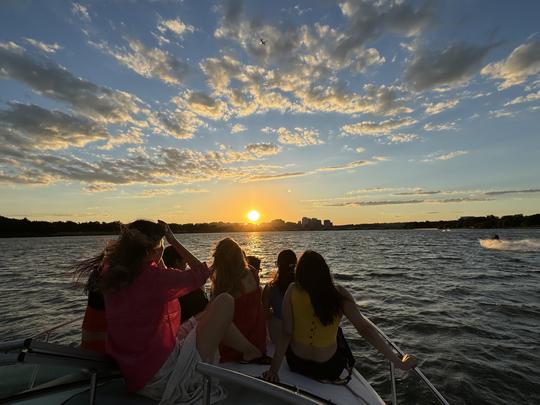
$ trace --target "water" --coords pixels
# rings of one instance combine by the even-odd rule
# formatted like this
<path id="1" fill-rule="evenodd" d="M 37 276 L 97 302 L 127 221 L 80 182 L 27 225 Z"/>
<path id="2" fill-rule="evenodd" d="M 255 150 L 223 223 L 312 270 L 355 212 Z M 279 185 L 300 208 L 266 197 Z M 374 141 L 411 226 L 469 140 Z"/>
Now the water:
<path id="1" fill-rule="evenodd" d="M 363 311 L 406 351 L 417 355 L 423 371 L 452 404 L 540 404 L 540 251 L 540 229 L 528 230 L 496 230 L 507 248 L 481 245 L 481 240 L 493 234 L 493 230 L 462 230 L 447 232 L 432 230 L 400 231 L 299 232 L 238 233 L 232 235 L 248 253 L 262 257 L 263 279 L 271 274 L 277 254 L 281 249 L 290 248 L 299 253 L 308 248 L 319 251 L 328 261 L 337 281 L 350 289 Z M 0 239 L 0 341 L 24 337 L 84 313 L 85 296 L 73 287 L 67 268 L 75 260 L 95 254 L 103 247 L 108 237 L 88 237 Z M 388 363 L 345 323 L 344 328 L 357 360 L 357 367 L 385 399 L 389 399 Z M 435 403 L 415 375 L 399 372 L 398 401 L 405 404 L 426 404 Z M 210 260 L 212 246 L 225 234 L 179 234 L 180 240 L 200 258 Z M 79 323 L 57 338 L 62 342 L 73 343 L 79 340 Z"/>

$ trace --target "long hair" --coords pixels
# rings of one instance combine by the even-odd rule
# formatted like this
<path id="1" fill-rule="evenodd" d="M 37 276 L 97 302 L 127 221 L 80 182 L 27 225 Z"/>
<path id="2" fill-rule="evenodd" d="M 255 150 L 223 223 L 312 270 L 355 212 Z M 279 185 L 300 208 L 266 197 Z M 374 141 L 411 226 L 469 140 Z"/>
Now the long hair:
<path id="1" fill-rule="evenodd" d="M 212 296 L 216 296 L 225 292 L 235 296 L 241 292 L 241 280 L 245 275 L 249 268 L 244 253 L 238 244 L 232 238 L 225 238 L 218 243 L 213 254 L 213 266 L 214 271 L 211 277 L 212 285 Z"/>
<path id="2" fill-rule="evenodd" d="M 315 314 L 323 325 L 330 325 L 341 312 L 341 305 L 343 298 L 335 286 L 333 280 L 329 267 L 323 257 L 315 251 L 307 250 L 302 255 L 298 261 L 296 268 L 296 281 L 309 295 Z"/>
<path id="3" fill-rule="evenodd" d="M 282 295 L 284 295 L 288 287 L 295 279 L 295 267 L 297 262 L 297 258 L 295 253 L 292 250 L 288 249 L 280 252 L 277 258 L 277 263 L 278 269 L 273 278 L 270 285 L 278 287 L 278 288 Z"/>
<path id="4" fill-rule="evenodd" d="M 88 280 L 85 286 L 85 291 L 115 292 L 131 283 L 140 274 L 144 260 L 160 241 L 165 232 L 161 225 L 145 220 L 138 220 L 126 225 L 120 225 L 120 234 L 117 240 L 110 241 L 102 253 L 92 258 L 78 262 L 74 267 L 74 272 L 78 279 L 86 276 Z M 107 271 L 102 271 L 105 263 L 108 267 Z"/>

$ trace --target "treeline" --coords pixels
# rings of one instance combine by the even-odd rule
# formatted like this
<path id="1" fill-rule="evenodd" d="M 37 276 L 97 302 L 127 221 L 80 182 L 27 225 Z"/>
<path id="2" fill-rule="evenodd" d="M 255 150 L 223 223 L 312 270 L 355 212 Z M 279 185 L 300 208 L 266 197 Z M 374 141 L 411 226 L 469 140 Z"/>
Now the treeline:
<path id="1" fill-rule="evenodd" d="M 512 215 L 498 217 L 493 215 L 489 215 L 484 217 L 476 217 L 470 216 L 466 217 L 462 217 L 457 220 L 439 221 L 421 221 L 394 223 L 383 223 L 334 226 L 334 229 L 363 230 L 388 229 L 418 229 L 427 228 L 450 229 L 468 228 L 477 229 L 512 228 L 531 227 L 540 227 L 540 214 L 536 214 L 528 216 L 520 214 Z"/>
<path id="2" fill-rule="evenodd" d="M 540 214 L 525 216 L 521 214 L 498 217 L 491 215 L 483 217 L 462 217 L 457 220 L 443 221 L 427 221 L 392 223 L 342 225 L 322 228 L 319 230 L 352 230 L 436 228 L 443 229 L 472 228 L 482 229 L 499 228 L 540 227 Z M 0 237 L 58 236 L 79 235 L 114 235 L 120 232 L 120 222 L 101 222 L 95 221 L 78 223 L 71 221 L 33 221 L 26 219 L 17 219 L 0 216 Z M 252 224 L 226 223 L 222 222 L 191 224 L 169 224 L 174 233 L 203 233 L 257 231 L 276 231 L 313 230 L 302 226 L 300 223 L 278 221 L 258 225 Z"/>

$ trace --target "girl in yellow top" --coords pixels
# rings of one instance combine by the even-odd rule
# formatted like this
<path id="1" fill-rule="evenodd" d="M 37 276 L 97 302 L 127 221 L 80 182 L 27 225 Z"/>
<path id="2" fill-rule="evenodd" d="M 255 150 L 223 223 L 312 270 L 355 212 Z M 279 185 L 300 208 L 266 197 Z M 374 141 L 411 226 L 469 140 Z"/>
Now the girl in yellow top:
<path id="1" fill-rule="evenodd" d="M 339 379 L 347 363 L 346 354 L 338 348 L 337 341 L 338 328 L 343 314 L 347 317 L 363 337 L 399 368 L 410 369 L 416 365 L 416 357 L 409 355 L 399 358 L 382 336 L 368 323 L 359 311 L 351 294 L 343 287 L 334 285 L 329 267 L 321 255 L 313 251 L 306 251 L 299 260 L 296 269 L 296 282 L 291 284 L 285 293 L 282 310 L 283 316 L 282 331 L 270 369 L 263 374 L 264 378 L 272 382 L 279 382 L 278 372 L 284 356 L 286 356 L 290 370 L 318 380 L 335 381 Z"/>

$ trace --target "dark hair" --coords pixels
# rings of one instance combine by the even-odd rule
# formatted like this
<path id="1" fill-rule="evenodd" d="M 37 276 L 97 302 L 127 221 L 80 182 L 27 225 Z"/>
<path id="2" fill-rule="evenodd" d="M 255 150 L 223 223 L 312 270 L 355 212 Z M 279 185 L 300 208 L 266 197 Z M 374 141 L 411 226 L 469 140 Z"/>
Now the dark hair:
<path id="1" fill-rule="evenodd" d="M 176 263 L 180 260 L 184 260 L 184 259 L 176 250 L 173 246 L 167 246 L 164 250 L 162 258 L 164 263 L 167 267 L 176 267 Z"/>
<path id="2" fill-rule="evenodd" d="M 261 266 L 261 259 L 255 256 L 247 256 L 246 259 L 249 265 L 253 267 L 257 270 L 259 270 L 261 269 L 260 264 Z"/>
<path id="3" fill-rule="evenodd" d="M 164 235 L 165 231 L 162 225 L 146 220 L 137 220 L 127 225 L 120 225 L 120 235 L 117 240 L 110 241 L 102 253 L 92 258 L 81 261 L 74 266 L 74 273 L 78 280 L 84 276 L 89 277 L 85 287 L 85 291 L 114 292 L 128 285 L 140 274 L 143 260 L 156 246 Z M 105 262 L 108 266 L 107 271 L 102 272 Z"/>
<path id="4" fill-rule="evenodd" d="M 277 270 L 271 283 L 272 286 L 277 286 L 282 295 L 284 295 L 289 285 L 294 281 L 295 277 L 294 271 L 297 262 L 297 258 L 295 253 L 292 250 L 288 249 L 282 251 L 278 254 L 277 261 L 278 270 Z"/>
<path id="5" fill-rule="evenodd" d="M 328 266 L 324 259 L 319 253 L 307 249 L 302 255 L 298 261 L 296 268 L 296 281 L 302 289 L 308 293 L 315 313 L 317 317 L 323 325 L 328 325 L 332 323 L 336 317 L 340 315 L 341 311 L 341 305 L 344 298 L 339 292 L 335 286 Z"/>

